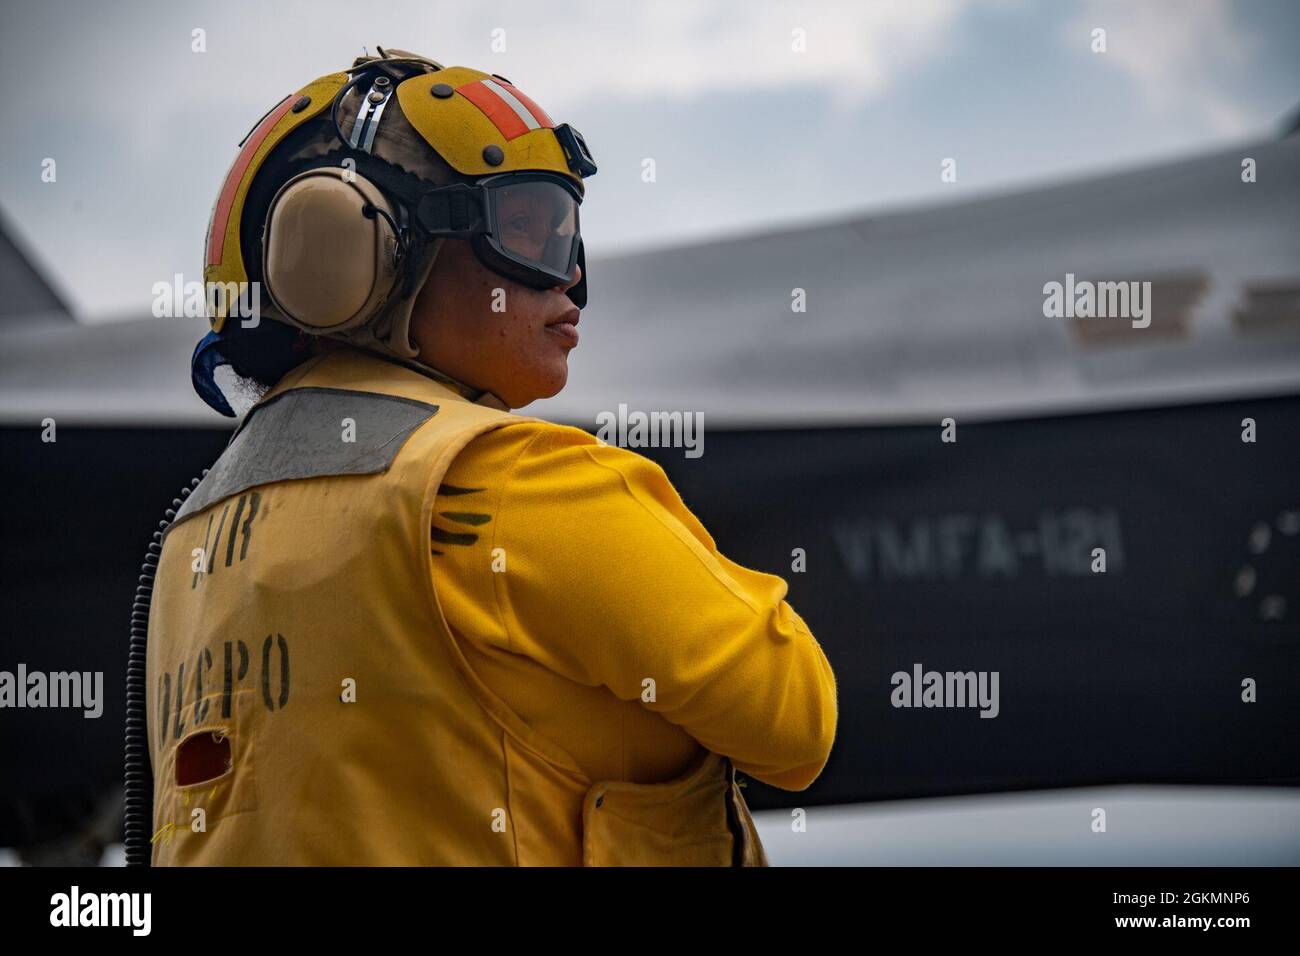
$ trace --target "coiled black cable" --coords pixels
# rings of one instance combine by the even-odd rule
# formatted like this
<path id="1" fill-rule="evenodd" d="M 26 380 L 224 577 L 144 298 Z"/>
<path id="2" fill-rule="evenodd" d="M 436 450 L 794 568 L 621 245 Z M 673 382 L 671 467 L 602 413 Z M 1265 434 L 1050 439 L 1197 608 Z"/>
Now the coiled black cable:
<path id="1" fill-rule="evenodd" d="M 142 566 L 132 610 L 126 685 L 126 706 L 124 779 L 124 840 L 127 866 L 150 866 L 151 860 L 153 801 L 153 780 L 148 749 L 146 656 L 148 623 L 153 587 L 162 547 L 163 536 L 185 500 L 209 472 L 205 468 L 201 476 L 193 478 L 168 509 L 154 534 Z"/>

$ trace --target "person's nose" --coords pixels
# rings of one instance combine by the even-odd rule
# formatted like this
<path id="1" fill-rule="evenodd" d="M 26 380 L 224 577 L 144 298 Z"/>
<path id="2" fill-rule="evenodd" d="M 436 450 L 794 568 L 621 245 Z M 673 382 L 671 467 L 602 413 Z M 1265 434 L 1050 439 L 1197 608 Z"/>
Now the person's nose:
<path id="1" fill-rule="evenodd" d="M 581 266 L 577 266 L 574 277 L 571 282 L 558 284 L 556 288 L 557 288 L 566 293 L 581 281 L 583 275 Z"/>

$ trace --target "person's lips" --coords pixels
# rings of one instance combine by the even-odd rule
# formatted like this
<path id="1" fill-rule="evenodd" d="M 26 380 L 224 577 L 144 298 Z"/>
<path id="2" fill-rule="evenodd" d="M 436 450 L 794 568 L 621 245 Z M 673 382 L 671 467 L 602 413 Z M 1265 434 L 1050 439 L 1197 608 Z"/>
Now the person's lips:
<path id="1" fill-rule="evenodd" d="M 576 327 L 579 320 L 580 312 L 576 307 L 567 311 L 553 321 L 546 323 L 546 329 L 556 335 L 564 339 L 572 345 L 576 345 L 580 337 Z"/>

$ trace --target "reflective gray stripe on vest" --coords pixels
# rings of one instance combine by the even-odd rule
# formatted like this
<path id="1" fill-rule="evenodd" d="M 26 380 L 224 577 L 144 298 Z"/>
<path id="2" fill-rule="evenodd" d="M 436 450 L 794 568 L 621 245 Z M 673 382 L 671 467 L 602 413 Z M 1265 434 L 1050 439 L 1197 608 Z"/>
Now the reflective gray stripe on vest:
<path id="1" fill-rule="evenodd" d="M 438 412 L 438 406 L 406 398 L 344 389 L 305 387 L 287 390 L 253 409 L 237 431 L 222 455 L 178 511 L 171 527 L 214 503 L 258 485 L 288 480 L 328 476 L 373 474 L 386 471 L 411 434 Z M 355 441 L 344 442 L 344 418 L 355 421 Z"/>

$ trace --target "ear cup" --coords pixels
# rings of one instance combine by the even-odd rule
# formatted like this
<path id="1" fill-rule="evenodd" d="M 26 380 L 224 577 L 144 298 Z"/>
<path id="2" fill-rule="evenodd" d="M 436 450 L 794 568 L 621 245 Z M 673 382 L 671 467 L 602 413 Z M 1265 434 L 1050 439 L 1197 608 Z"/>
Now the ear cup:
<path id="1" fill-rule="evenodd" d="M 273 304 L 288 322 L 308 332 L 319 333 L 341 331 L 360 326 L 379 314 L 395 288 L 398 270 L 395 263 L 397 240 L 389 221 L 369 209 L 373 206 L 396 221 L 396 212 L 378 187 L 364 177 L 336 167 L 320 167 L 295 175 L 280 188 L 269 205 L 263 239 L 263 284 Z"/>

